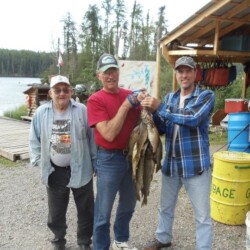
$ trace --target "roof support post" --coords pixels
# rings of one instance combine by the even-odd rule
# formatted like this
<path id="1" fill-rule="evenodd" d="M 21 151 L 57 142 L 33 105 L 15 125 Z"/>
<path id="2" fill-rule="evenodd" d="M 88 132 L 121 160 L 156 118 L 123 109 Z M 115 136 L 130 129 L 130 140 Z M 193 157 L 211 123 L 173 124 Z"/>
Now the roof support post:
<path id="1" fill-rule="evenodd" d="M 243 99 L 246 98 L 246 93 L 247 89 L 246 85 L 247 87 L 247 79 L 246 74 L 245 72 L 242 84 L 242 97 Z"/>
<path id="2" fill-rule="evenodd" d="M 215 55 L 217 54 L 219 46 L 220 29 L 220 21 L 216 21 L 215 30 L 214 42 L 214 46 L 213 51 Z"/>
<path id="3" fill-rule="evenodd" d="M 157 47 L 156 61 L 157 67 L 156 81 L 155 96 L 158 100 L 160 96 L 159 92 L 160 94 L 160 80 L 161 64 L 161 49 L 159 45 Z"/>

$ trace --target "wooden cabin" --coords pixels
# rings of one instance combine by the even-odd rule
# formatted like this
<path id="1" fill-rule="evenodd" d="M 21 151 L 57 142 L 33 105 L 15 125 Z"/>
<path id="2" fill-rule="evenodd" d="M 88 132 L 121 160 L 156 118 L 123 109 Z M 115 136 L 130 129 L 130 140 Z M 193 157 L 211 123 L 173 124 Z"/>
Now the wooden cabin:
<path id="1" fill-rule="evenodd" d="M 50 100 L 50 98 L 48 92 L 50 88 L 49 85 L 43 84 L 32 84 L 28 89 L 23 92 L 26 96 L 26 101 L 27 109 L 28 111 L 26 116 L 24 116 L 20 117 L 24 120 L 31 120 L 33 115 L 38 107 L 49 100 Z"/>

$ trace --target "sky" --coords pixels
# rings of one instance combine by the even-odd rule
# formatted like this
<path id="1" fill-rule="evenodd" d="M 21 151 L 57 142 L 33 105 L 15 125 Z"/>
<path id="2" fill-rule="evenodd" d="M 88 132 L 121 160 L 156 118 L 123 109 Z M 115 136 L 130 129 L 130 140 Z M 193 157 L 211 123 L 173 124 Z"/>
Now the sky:
<path id="1" fill-rule="evenodd" d="M 61 21 L 67 14 L 69 11 L 77 28 L 81 23 L 82 19 L 90 4 L 101 5 L 102 0 L 8 0 L 1 4 L 0 25 L 0 49 L 29 50 L 38 52 L 51 52 L 56 50 L 58 38 L 62 39 L 63 25 Z M 168 29 L 170 31 L 175 28 L 184 21 L 209 2 L 209 0 L 152 0 L 136 0 L 143 6 L 144 17 L 149 9 L 150 16 L 156 21 L 158 11 L 161 6 L 166 6 L 165 10 Z M 134 0 L 125 0 L 125 4 L 128 12 L 131 12 Z M 116 2 L 112 0 L 114 4 Z"/>

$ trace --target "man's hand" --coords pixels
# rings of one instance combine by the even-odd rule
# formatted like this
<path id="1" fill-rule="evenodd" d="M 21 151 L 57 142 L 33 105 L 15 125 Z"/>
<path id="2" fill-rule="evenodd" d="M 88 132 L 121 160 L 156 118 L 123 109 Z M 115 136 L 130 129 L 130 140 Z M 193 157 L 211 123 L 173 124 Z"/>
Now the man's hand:
<path id="1" fill-rule="evenodd" d="M 141 91 L 140 91 L 138 95 L 137 96 L 137 100 L 140 102 L 144 100 L 146 96 L 150 95 L 147 93 L 146 89 Z"/>
<path id="2" fill-rule="evenodd" d="M 151 96 L 146 96 L 141 102 L 141 106 L 145 108 L 147 108 L 152 112 L 156 111 L 159 106 L 161 102 L 157 99 Z"/>

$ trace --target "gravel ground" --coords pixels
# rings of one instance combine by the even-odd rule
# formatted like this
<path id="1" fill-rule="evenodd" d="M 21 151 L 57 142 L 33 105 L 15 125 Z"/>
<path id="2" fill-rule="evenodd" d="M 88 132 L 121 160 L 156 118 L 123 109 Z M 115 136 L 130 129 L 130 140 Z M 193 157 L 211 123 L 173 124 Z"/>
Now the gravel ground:
<path id="1" fill-rule="evenodd" d="M 29 163 L 25 161 L 21 161 L 14 167 L 8 167 L 0 164 L 0 203 L 1 207 L 0 212 L 0 249 L 11 250 L 47 250 L 52 249 L 49 240 L 53 237 L 46 225 L 47 215 L 47 205 L 46 190 L 40 181 L 40 170 L 30 167 Z M 138 202 L 131 224 L 131 238 L 130 243 L 141 250 L 146 243 L 154 238 L 156 228 L 158 220 L 158 214 L 160 190 L 160 179 L 161 173 L 156 173 L 151 186 L 151 192 L 148 201 L 148 205 L 143 207 Z M 177 250 L 181 249 L 190 250 L 195 249 L 195 229 L 193 213 L 190 203 L 184 190 L 182 188 L 178 201 L 176 211 L 176 216 L 173 230 L 174 236 L 172 247 L 166 249 L 173 250 Z M 219 223 L 214 221 L 214 231 L 213 250 L 238 250 L 245 249 L 245 243 L 246 225 L 232 226 Z M 71 196 L 67 218 L 68 223 L 67 244 L 68 249 L 77 249 L 76 238 L 76 212 L 72 197 Z"/>

